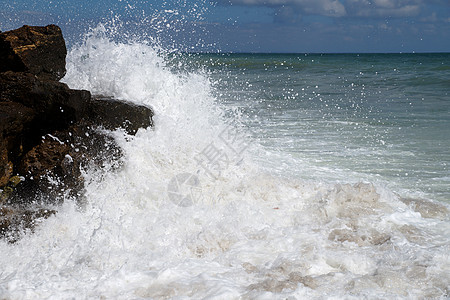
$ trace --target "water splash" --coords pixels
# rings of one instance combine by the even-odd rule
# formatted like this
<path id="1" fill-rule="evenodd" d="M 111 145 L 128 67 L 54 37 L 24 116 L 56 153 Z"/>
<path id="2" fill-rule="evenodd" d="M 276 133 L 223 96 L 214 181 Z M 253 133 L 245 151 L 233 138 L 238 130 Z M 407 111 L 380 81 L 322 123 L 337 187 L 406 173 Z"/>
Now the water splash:
<path id="1" fill-rule="evenodd" d="M 85 175 L 88 182 L 85 195 L 88 204 L 82 210 L 69 200 L 63 204 L 58 214 L 49 218 L 31 235 L 27 235 L 13 246 L 0 241 L 1 256 L 0 295 L 6 298 L 169 298 L 174 297 L 209 298 L 344 297 L 448 297 L 449 259 L 449 214 L 426 215 L 385 188 L 368 183 L 336 184 L 287 178 L 271 174 L 261 164 L 277 158 L 253 141 L 237 121 L 232 124 L 211 91 L 211 82 L 204 72 L 178 72 L 169 67 L 164 53 L 150 42 L 129 41 L 125 43 L 109 38 L 108 27 L 100 26 L 91 32 L 84 42 L 69 53 L 65 81 L 71 88 L 80 88 L 149 106 L 155 110 L 155 128 L 142 129 L 132 138 L 120 130 L 112 133 L 124 152 L 124 165 L 120 170 L 99 175 L 98 170 L 89 170 Z M 201 195 L 186 205 L 179 205 L 170 199 L 168 189 L 173 178 L 185 173 L 195 175 Z M 222 158 L 205 170 L 205 155 Z M 230 146 L 242 151 L 231 152 Z M 436 204 L 443 212 L 446 206 Z"/>

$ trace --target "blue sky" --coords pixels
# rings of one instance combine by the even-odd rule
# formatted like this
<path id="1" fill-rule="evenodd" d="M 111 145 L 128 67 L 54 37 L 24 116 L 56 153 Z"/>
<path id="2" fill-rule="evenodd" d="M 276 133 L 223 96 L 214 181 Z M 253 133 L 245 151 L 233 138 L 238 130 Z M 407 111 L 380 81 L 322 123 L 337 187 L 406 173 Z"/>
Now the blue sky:
<path id="1" fill-rule="evenodd" d="M 450 0 L 216 0 L 212 2 L 205 0 L 176 0 L 172 1 L 122 0 L 0 0 L 0 30 L 8 30 L 25 24 L 42 25 L 53 23 L 60 25 L 69 43 L 76 43 L 81 33 L 100 22 L 111 22 L 117 15 L 129 32 L 133 30 L 157 38 L 165 45 L 198 51 L 267 52 L 313 52 L 317 53 L 350 52 L 450 52 Z"/>

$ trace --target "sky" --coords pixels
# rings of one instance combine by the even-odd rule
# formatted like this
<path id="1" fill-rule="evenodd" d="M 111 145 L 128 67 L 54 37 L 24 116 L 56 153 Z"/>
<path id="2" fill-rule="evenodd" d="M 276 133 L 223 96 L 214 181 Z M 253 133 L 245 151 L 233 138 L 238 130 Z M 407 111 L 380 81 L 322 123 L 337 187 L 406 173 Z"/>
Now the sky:
<path id="1" fill-rule="evenodd" d="M 108 25 L 120 23 L 125 37 L 131 32 L 149 39 L 156 40 L 164 46 L 180 49 L 184 51 L 221 52 L 313 53 L 371 53 L 450 52 L 450 0 L 213 0 L 180 0 L 166 1 L 129 0 L 0 0 L 0 30 L 5 31 L 25 25 L 46 25 L 52 23 L 59 25 L 70 45 L 76 43 L 87 30 L 101 22 Z"/>

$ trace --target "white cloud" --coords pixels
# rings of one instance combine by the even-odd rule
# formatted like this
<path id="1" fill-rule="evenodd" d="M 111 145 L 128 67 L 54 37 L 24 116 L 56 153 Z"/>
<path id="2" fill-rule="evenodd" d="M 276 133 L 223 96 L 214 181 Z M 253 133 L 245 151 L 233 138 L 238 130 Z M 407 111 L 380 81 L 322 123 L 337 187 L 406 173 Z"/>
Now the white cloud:
<path id="1" fill-rule="evenodd" d="M 381 30 L 391 30 L 391 27 L 389 26 L 385 23 L 382 23 L 378 25 L 378 28 Z"/>
<path id="2" fill-rule="evenodd" d="M 279 7 L 287 6 L 295 8 L 301 10 L 304 14 L 329 16 L 340 17 L 346 15 L 346 10 L 343 4 L 338 0 L 232 0 L 228 2 L 237 5 L 260 6 Z"/>
<path id="3" fill-rule="evenodd" d="M 285 7 L 297 11 L 303 15 L 319 15 L 333 17 L 341 17 L 345 16 L 354 17 L 407 17 L 416 16 L 420 14 L 422 6 L 426 5 L 427 1 L 439 3 L 443 0 L 218 0 L 224 3 L 228 3 L 237 5 L 256 6 L 264 6 L 279 9 Z"/>
<path id="4" fill-rule="evenodd" d="M 302 20 L 302 16 L 298 10 L 290 6 L 281 6 L 274 14 L 274 21 L 277 23 L 289 23 L 293 24 L 298 22 Z"/>
<path id="5" fill-rule="evenodd" d="M 382 8 L 395 8 L 395 4 L 394 1 L 390 0 L 375 0 L 372 2 L 376 5 L 375 6 Z"/>
<path id="6" fill-rule="evenodd" d="M 423 0 L 374 0 L 370 1 L 366 0 L 346 0 L 346 8 L 350 15 L 361 17 L 405 17 L 416 16 L 420 13 L 421 7 Z"/>
<path id="7" fill-rule="evenodd" d="M 425 22 L 437 22 L 438 20 L 438 18 L 436 12 L 433 12 L 431 15 L 421 18 L 420 21 Z"/>

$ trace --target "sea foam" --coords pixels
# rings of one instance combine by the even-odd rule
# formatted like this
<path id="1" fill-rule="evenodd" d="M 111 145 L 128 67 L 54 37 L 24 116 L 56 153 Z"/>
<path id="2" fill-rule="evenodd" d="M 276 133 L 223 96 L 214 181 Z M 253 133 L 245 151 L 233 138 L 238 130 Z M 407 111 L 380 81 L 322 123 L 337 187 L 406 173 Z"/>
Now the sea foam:
<path id="1" fill-rule="evenodd" d="M 383 187 L 366 182 L 354 183 L 330 183 L 323 181 L 301 180 L 293 176 L 280 176 L 279 172 L 271 173 L 268 166 L 276 164 L 277 155 L 265 150 L 239 120 L 237 116 L 225 115 L 220 99 L 213 97 L 211 81 L 205 72 L 174 72 L 167 64 L 167 57 L 155 47 L 142 42 L 118 43 L 95 31 L 84 43 L 69 52 L 65 81 L 70 86 L 152 107 L 155 112 L 155 128 L 141 129 L 133 138 L 120 130 L 111 133 L 124 151 L 124 166 L 116 171 L 86 170 L 85 206 L 81 207 L 69 199 L 61 207 L 58 214 L 43 222 L 33 234 L 28 234 L 15 244 L 0 243 L 1 256 L 0 295 L 5 298 L 114 298 L 125 299 L 148 298 L 269 299 L 334 297 L 339 298 L 448 297 L 450 269 L 449 256 L 449 213 L 437 215 L 421 213 L 419 201 L 415 206 Z M 182 205 L 172 195 L 181 195 L 186 202 Z M 292 158 L 289 164 L 294 165 L 299 162 Z M 444 211 L 444 205 L 434 203 Z"/>

